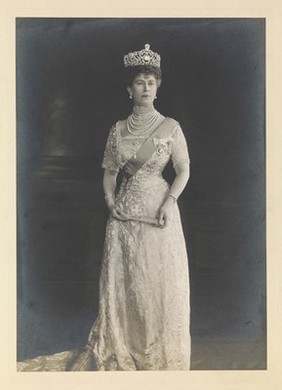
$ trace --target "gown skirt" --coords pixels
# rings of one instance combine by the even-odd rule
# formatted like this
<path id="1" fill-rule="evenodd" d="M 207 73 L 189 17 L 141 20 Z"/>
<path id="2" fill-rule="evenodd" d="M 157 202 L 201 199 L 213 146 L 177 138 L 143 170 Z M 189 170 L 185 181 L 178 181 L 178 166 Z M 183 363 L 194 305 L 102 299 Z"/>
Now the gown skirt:
<path id="1" fill-rule="evenodd" d="M 171 217 L 167 226 L 162 228 L 138 221 L 119 221 L 110 217 L 107 224 L 104 252 L 100 281 L 100 306 L 99 316 L 90 333 L 89 344 L 93 350 L 97 367 L 102 370 L 188 370 L 190 365 L 190 346 L 189 323 L 190 308 L 189 301 L 189 280 L 186 248 L 178 206 L 175 202 L 171 210 Z M 138 171 L 130 180 L 124 179 L 116 201 L 125 214 L 139 218 L 156 216 L 169 191 L 169 187 L 160 172 L 148 174 Z"/>

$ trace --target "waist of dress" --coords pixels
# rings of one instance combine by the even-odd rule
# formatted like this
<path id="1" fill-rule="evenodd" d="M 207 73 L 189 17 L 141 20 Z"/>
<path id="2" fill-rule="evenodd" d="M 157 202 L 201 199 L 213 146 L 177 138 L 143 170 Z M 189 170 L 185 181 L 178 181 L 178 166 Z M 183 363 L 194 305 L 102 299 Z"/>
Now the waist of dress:
<path id="1" fill-rule="evenodd" d="M 133 176 L 129 179 L 123 178 L 122 185 L 121 185 L 124 190 L 127 190 L 139 192 L 151 192 L 158 191 L 165 192 L 169 189 L 169 185 L 165 179 L 163 177 L 161 173 L 156 173 L 148 175 Z"/>

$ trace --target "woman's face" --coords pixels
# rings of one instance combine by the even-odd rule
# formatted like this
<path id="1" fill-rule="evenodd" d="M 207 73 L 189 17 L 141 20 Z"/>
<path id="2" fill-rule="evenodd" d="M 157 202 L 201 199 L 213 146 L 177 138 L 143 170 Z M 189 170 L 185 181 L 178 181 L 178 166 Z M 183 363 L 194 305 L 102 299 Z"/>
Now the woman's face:
<path id="1" fill-rule="evenodd" d="M 135 105 L 142 106 L 148 106 L 153 103 L 157 93 L 157 82 L 154 75 L 148 75 L 141 73 L 135 77 L 131 86 L 127 88 L 128 92 L 133 98 Z"/>

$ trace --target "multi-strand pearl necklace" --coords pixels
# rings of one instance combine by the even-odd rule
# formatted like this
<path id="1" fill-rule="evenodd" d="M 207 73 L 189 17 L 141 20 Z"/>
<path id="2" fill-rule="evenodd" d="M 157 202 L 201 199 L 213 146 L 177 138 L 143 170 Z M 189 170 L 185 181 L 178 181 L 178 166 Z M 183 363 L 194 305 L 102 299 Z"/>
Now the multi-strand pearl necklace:
<path id="1" fill-rule="evenodd" d="M 145 134 L 149 133 L 159 118 L 161 114 L 155 109 L 153 105 L 147 106 L 139 106 L 135 105 L 133 108 L 133 112 L 127 119 L 127 129 L 129 133 L 135 136 L 145 135 Z"/>

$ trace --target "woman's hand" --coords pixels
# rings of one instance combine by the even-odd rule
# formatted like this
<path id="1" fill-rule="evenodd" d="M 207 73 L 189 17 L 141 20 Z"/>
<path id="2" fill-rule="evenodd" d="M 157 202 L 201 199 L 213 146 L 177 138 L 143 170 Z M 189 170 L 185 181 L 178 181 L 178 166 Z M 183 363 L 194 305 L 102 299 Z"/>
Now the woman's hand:
<path id="1" fill-rule="evenodd" d="M 106 169 L 104 173 L 103 182 L 103 187 L 105 195 L 105 201 L 108 208 L 113 218 L 123 221 L 128 219 L 126 217 L 120 208 L 116 206 L 115 202 L 115 198 L 116 180 L 118 172 Z"/>
<path id="2" fill-rule="evenodd" d="M 164 203 L 161 207 L 158 214 L 158 219 L 159 227 L 163 228 L 167 226 L 171 217 L 172 211 L 172 207 L 174 203 L 173 199 L 169 196 L 168 196 Z"/>
<path id="3" fill-rule="evenodd" d="M 124 221 L 128 220 L 128 219 L 120 207 L 114 204 L 109 207 L 109 209 L 111 214 L 113 218 L 118 219 L 116 220 Z"/>
<path id="4" fill-rule="evenodd" d="M 108 196 L 105 196 L 105 200 L 108 208 L 113 218 L 123 221 L 128 220 L 128 219 L 121 208 L 115 204 L 115 198 L 113 194 L 109 194 Z"/>

